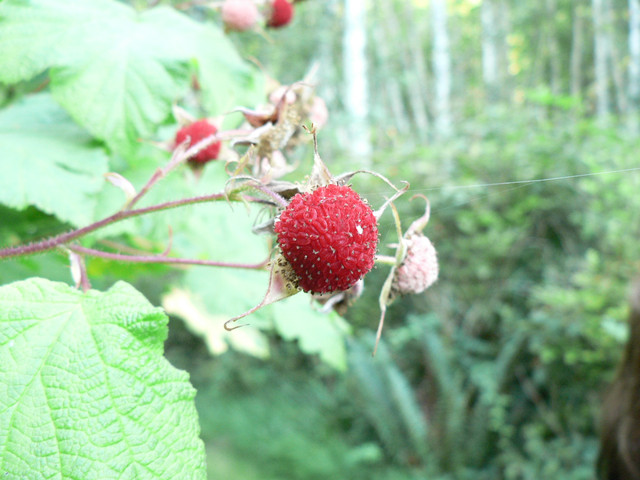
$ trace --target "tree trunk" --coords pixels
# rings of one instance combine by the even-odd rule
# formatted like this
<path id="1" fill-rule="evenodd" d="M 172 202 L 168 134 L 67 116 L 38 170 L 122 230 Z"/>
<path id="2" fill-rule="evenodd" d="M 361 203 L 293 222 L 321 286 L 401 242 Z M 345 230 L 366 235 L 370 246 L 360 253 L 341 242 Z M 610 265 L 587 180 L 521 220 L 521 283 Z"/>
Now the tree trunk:
<path id="1" fill-rule="evenodd" d="M 607 50 L 611 76 L 613 82 L 616 105 L 619 113 L 624 114 L 627 109 L 627 92 L 625 88 L 622 56 L 619 51 L 615 37 L 614 7 L 611 4 L 611 0 L 604 0 L 605 33 L 607 38 Z"/>
<path id="2" fill-rule="evenodd" d="M 384 73 L 384 84 L 378 90 L 379 94 L 385 95 L 395 128 L 402 134 L 407 134 L 410 130 L 410 124 L 407 112 L 403 103 L 402 90 L 399 83 L 391 57 L 391 50 L 381 28 L 372 29 L 373 39 L 375 43 L 375 49 L 380 71 Z"/>
<path id="3" fill-rule="evenodd" d="M 572 97 L 581 98 L 582 94 L 583 75 L 582 74 L 583 65 L 584 21 L 584 6 L 577 0 L 575 0 L 573 11 L 572 40 L 570 59 L 570 92 Z"/>
<path id="4" fill-rule="evenodd" d="M 596 105 L 596 113 L 599 119 L 603 120 L 608 117 L 610 110 L 609 85 L 609 77 L 607 69 L 607 53 L 608 49 L 607 45 L 608 39 L 606 31 L 604 12 L 604 0 L 592 0 L 592 12 L 594 27 L 594 55 L 595 77 Z"/>
<path id="5" fill-rule="evenodd" d="M 556 34 L 555 22 L 557 7 L 556 0 L 546 0 L 547 24 L 547 50 L 549 62 L 550 78 L 550 88 L 553 95 L 559 95 L 562 89 L 560 55 L 560 51 Z"/>
<path id="6" fill-rule="evenodd" d="M 482 76 L 489 102 L 493 102 L 499 98 L 500 85 L 499 84 L 498 51 L 498 33 L 496 17 L 496 8 L 494 0 L 483 0 L 481 7 L 482 41 Z"/>
<path id="7" fill-rule="evenodd" d="M 425 28 L 428 24 L 417 19 L 415 9 L 412 1 L 402 1 L 405 25 L 406 25 L 411 39 L 408 44 L 417 83 L 419 87 L 415 90 L 421 92 L 420 100 L 421 104 L 421 109 L 424 113 L 424 117 L 427 123 L 427 129 L 429 125 L 428 113 L 430 101 L 429 94 L 429 83 L 427 61 L 425 60 L 424 49 Z M 428 131 L 424 130 L 422 138 L 426 138 Z"/>
<path id="8" fill-rule="evenodd" d="M 435 92 L 434 104 L 435 110 L 435 130 L 438 137 L 445 138 L 451 135 L 452 131 L 451 104 L 450 100 L 451 90 L 451 61 L 449 43 L 449 38 L 447 30 L 447 21 L 446 0 L 432 0 L 431 4 L 431 8 L 433 31 L 433 68 Z"/>
<path id="9" fill-rule="evenodd" d="M 345 104 L 347 112 L 351 120 L 348 128 L 349 134 L 348 144 L 351 154 L 358 159 L 361 166 L 365 167 L 369 165 L 372 148 L 370 136 L 368 83 L 367 72 L 366 43 L 365 15 L 366 17 L 365 0 L 345 0 L 345 24 L 343 42 L 343 54 L 345 85 Z"/>
<path id="10" fill-rule="evenodd" d="M 639 127 L 640 101 L 640 0 L 629 0 L 629 70 L 628 74 L 629 84 L 628 94 L 629 100 L 629 114 L 630 126 L 633 131 L 637 132 Z"/>
<path id="11" fill-rule="evenodd" d="M 408 105 L 411 110 L 416 131 L 419 137 L 425 138 L 429 130 L 429 121 L 425 102 L 423 100 L 423 87 L 420 83 L 417 73 L 416 67 L 406 47 L 403 43 L 399 44 L 403 31 L 391 0 L 376 0 L 376 4 L 384 17 L 380 24 L 384 27 L 389 44 L 394 46 L 394 52 L 398 55 L 401 62 L 403 70 L 402 74 L 406 79 L 406 83 L 409 100 Z"/>

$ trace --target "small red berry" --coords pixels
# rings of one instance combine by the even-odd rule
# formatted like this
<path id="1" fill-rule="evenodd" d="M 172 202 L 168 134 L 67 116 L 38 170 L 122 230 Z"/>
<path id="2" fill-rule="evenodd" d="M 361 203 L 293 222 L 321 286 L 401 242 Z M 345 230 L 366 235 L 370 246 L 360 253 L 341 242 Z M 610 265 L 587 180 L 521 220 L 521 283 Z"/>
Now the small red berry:
<path id="1" fill-rule="evenodd" d="M 259 12 L 257 7 L 253 0 L 225 0 L 221 8 L 221 14 L 223 22 L 229 29 L 237 31 L 245 31 L 252 28 L 257 23 L 259 16 Z"/>
<path id="2" fill-rule="evenodd" d="M 217 132 L 217 127 L 204 119 L 192 123 L 182 128 L 176 133 L 175 142 L 176 145 L 180 144 L 188 137 L 190 137 L 189 147 L 203 139 Z M 217 158 L 219 154 L 221 146 L 221 142 L 217 141 L 200 151 L 188 160 L 191 162 L 203 164 L 208 162 Z"/>
<path id="3" fill-rule="evenodd" d="M 291 22 L 294 12 L 293 4 L 287 0 L 273 0 L 271 7 L 271 14 L 267 24 L 268 27 L 275 28 L 279 28 L 284 26 Z"/>
<path id="4" fill-rule="evenodd" d="M 373 268 L 378 238 L 377 221 L 372 210 L 350 186 L 330 185 L 319 187 L 311 193 L 295 195 L 275 223 L 275 230 L 282 253 L 299 278 L 299 287 L 306 292 L 321 293 L 347 290 Z"/>

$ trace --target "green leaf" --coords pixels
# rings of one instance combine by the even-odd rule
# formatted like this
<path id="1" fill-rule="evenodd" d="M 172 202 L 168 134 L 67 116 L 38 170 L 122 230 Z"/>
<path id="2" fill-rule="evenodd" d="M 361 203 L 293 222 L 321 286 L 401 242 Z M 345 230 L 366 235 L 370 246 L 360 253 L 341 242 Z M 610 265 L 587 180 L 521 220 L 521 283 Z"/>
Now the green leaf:
<path id="1" fill-rule="evenodd" d="M 62 2 L 55 0 L 35 0 L 29 3 L 13 0 L 0 4 L 3 27 L 0 33 L 0 81 L 11 82 L 28 79 L 49 68 L 52 94 L 72 116 L 96 137 L 105 141 L 113 148 L 125 154 L 134 152 L 139 139 L 151 136 L 159 123 L 169 116 L 172 104 L 185 93 L 189 85 L 191 67 L 195 63 L 199 70 L 204 100 L 212 115 L 223 113 L 246 95 L 252 97 L 262 84 L 254 69 L 243 62 L 228 39 L 215 27 L 198 23 L 172 9 L 160 7 L 141 12 L 113 0 L 69 0 Z"/>
<path id="2" fill-rule="evenodd" d="M 0 158 L 0 202 L 11 207 L 22 209 L 32 205 L 65 221 L 78 225 L 89 223 L 93 218 L 96 201 L 94 197 L 104 184 L 103 174 L 107 171 L 107 158 L 103 150 L 91 144 L 91 140 L 47 94 L 39 94 L 30 97 L 0 112 L 0 147 L 2 151 Z"/>
<path id="3" fill-rule="evenodd" d="M 346 370 L 347 360 L 345 338 L 349 330 L 345 321 L 335 311 L 328 314 L 319 312 L 306 294 L 301 294 L 277 303 L 273 305 L 273 318 L 277 332 L 288 340 L 297 340 L 302 351 L 308 354 L 317 354 L 323 361 L 337 369 L 342 371 Z"/>
<path id="4" fill-rule="evenodd" d="M 312 355 L 317 354 L 324 362 L 339 370 L 346 369 L 346 353 L 345 338 L 349 329 L 344 320 L 335 313 L 325 314 L 315 310 L 308 295 L 301 293 L 292 297 L 265 307 L 237 322 L 254 327 L 269 330 L 274 328 L 285 340 L 297 340 L 300 348 L 304 353 Z M 268 283 L 268 273 L 261 271 L 254 271 L 223 269 L 192 268 L 186 275 L 183 282 L 189 292 L 196 293 L 195 297 L 204 305 L 202 312 L 207 312 L 212 318 L 207 328 L 196 332 L 208 339 L 213 335 L 227 337 L 229 343 L 235 348 L 257 356 L 265 356 L 261 350 L 252 351 L 249 345 L 242 347 L 242 343 L 247 341 L 243 328 L 236 331 L 227 332 L 222 329 L 224 321 L 252 308 L 263 299 Z M 193 327 L 193 321 L 185 317 L 188 324 Z"/>
<path id="5" fill-rule="evenodd" d="M 152 307 L 143 296 L 126 283 L 120 282 L 104 293 L 93 291 L 83 293 L 63 284 L 40 279 L 32 279 L 0 287 L 0 470 L 7 479 L 45 478 L 76 479 L 163 479 L 174 478 L 205 479 L 204 452 L 194 402 L 195 391 L 189 383 L 187 374 L 172 367 L 162 355 L 167 319 L 160 309 Z"/>

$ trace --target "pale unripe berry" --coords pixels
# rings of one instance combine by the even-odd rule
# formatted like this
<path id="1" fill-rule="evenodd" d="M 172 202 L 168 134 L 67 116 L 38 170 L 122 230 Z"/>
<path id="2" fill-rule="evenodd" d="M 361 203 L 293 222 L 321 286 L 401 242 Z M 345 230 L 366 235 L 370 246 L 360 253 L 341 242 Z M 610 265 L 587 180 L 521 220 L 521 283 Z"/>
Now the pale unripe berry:
<path id="1" fill-rule="evenodd" d="M 222 6 L 221 11 L 222 19 L 224 23 L 229 29 L 237 31 L 245 31 L 254 27 L 258 20 L 260 15 L 257 7 L 253 0 L 225 0 Z"/>
<path id="2" fill-rule="evenodd" d="M 407 253 L 404 261 L 400 267 L 396 270 L 393 286 L 395 290 L 402 294 L 406 294 L 411 293 L 415 294 L 423 292 L 436 281 L 438 277 L 439 269 L 435 247 L 427 237 L 419 233 L 411 235 L 407 240 Z"/>

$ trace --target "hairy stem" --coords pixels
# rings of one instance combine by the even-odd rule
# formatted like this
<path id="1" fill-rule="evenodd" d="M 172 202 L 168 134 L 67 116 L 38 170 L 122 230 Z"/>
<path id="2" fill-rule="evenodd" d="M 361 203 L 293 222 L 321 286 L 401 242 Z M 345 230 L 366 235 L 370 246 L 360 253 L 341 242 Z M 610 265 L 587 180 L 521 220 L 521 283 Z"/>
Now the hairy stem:
<path id="1" fill-rule="evenodd" d="M 90 233 L 122 220 L 154 212 L 166 210 L 183 206 L 222 200 L 226 200 L 227 198 L 224 193 L 217 193 L 208 195 L 193 197 L 172 201 L 137 209 L 120 211 L 99 221 L 79 229 L 74 230 L 37 242 L 30 244 L 0 249 L 0 259 L 4 259 L 28 255 L 50 251 L 60 246 L 82 237 Z M 235 200 L 232 197 L 227 200 Z"/>
<path id="2" fill-rule="evenodd" d="M 179 264 L 180 265 L 197 265 L 236 268 L 262 270 L 269 262 L 268 258 L 260 263 L 250 264 L 212 261 L 208 260 L 179 258 L 162 255 L 135 255 L 106 252 L 76 245 L 69 245 L 68 249 L 78 254 L 87 255 L 112 260 L 139 263 Z"/>

